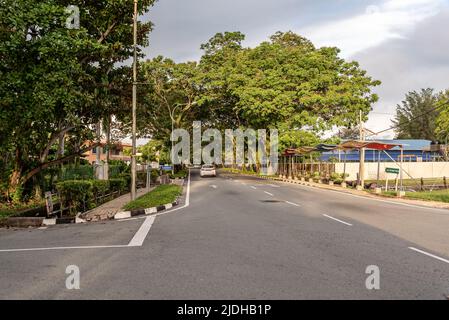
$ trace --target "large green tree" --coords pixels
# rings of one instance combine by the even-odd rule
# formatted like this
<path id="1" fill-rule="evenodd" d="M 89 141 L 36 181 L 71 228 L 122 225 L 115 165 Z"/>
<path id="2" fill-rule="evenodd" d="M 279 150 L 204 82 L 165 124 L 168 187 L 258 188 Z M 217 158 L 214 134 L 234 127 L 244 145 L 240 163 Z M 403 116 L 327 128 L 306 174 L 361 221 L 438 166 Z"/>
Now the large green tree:
<path id="1" fill-rule="evenodd" d="M 437 127 L 436 122 L 441 110 L 437 106 L 437 104 L 440 99 L 440 95 L 435 93 L 433 89 L 429 88 L 418 91 L 413 91 L 406 94 L 405 98 L 400 105 L 397 106 L 395 119 L 393 121 L 394 126 L 396 126 L 396 139 L 425 139 L 433 141 L 437 141 L 436 128 Z"/>
<path id="2" fill-rule="evenodd" d="M 38 2 L 30 0 L 5 0 L 0 3 L 0 153 L 5 156 L 1 163 L 8 179 L 8 194 L 14 193 L 43 169 L 73 159 L 96 145 L 84 146 L 84 141 L 98 139 L 95 135 L 94 125 L 112 113 L 122 110 L 130 91 L 130 69 L 126 67 L 117 67 L 117 63 L 123 62 L 132 55 L 132 32 L 133 0 L 108 0 L 89 2 L 78 0 L 43 0 Z M 66 29 L 66 22 L 69 15 L 65 9 L 69 4 L 78 6 L 80 10 L 80 29 Z M 59 151 L 57 155 L 50 154 L 52 147 L 65 138 L 73 143 L 66 155 Z M 148 32 L 151 28 L 151 22 L 139 24 L 139 45 L 146 45 L 148 41 Z M 143 0 L 138 2 L 140 14 L 147 11 L 155 0 Z"/>

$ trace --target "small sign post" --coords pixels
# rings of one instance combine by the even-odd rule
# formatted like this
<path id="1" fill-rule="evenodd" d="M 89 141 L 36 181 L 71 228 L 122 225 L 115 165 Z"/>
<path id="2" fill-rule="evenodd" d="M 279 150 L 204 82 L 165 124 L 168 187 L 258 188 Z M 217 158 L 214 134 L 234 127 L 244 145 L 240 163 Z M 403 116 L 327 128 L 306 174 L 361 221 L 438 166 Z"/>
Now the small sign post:
<path id="1" fill-rule="evenodd" d="M 46 203 L 47 217 L 53 212 L 53 208 L 52 193 L 50 192 L 45 192 L 45 199 Z"/>
<path id="2" fill-rule="evenodd" d="M 388 191 L 388 180 L 389 182 L 388 176 L 389 178 L 388 173 L 395 174 L 396 174 L 395 183 L 395 191 L 397 191 L 398 185 L 398 176 L 400 171 L 399 168 L 388 168 L 388 166 L 385 170 L 386 174 L 387 172 L 386 178 L 386 182 L 385 191 Z"/>

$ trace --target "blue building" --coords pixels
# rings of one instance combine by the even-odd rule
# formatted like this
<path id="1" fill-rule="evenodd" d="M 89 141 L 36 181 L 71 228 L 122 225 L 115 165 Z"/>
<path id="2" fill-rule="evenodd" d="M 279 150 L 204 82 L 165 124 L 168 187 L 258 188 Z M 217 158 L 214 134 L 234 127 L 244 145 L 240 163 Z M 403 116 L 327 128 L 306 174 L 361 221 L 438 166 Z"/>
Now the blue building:
<path id="1" fill-rule="evenodd" d="M 435 161 L 437 159 L 442 158 L 438 148 L 432 147 L 432 142 L 429 140 L 374 140 L 381 143 L 398 144 L 403 145 L 404 153 L 404 161 L 417 162 Z M 388 151 L 384 152 L 370 149 L 366 149 L 365 154 L 365 162 L 377 162 L 380 154 L 380 162 L 392 162 L 392 158 L 396 161 L 400 160 L 400 147 L 396 147 Z M 339 150 L 334 150 L 334 151 L 322 153 L 321 161 L 328 161 L 333 159 L 342 162 L 346 160 L 348 162 L 359 162 L 360 157 L 359 150 L 351 150 L 346 152 Z"/>

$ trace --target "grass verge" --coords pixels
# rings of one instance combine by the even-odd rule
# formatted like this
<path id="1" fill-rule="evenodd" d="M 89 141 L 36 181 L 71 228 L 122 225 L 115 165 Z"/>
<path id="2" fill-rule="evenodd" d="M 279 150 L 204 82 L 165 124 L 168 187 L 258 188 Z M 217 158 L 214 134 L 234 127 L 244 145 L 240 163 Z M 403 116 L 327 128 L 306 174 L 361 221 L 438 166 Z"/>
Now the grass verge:
<path id="1" fill-rule="evenodd" d="M 182 194 L 182 187 L 177 185 L 160 185 L 148 193 L 140 197 L 135 200 L 130 202 L 123 207 L 124 210 L 129 210 L 142 209 L 149 208 L 157 206 L 174 202 L 178 196 Z"/>
<path id="2" fill-rule="evenodd" d="M 406 192 L 406 198 L 412 199 L 436 201 L 449 203 L 449 190 L 435 190 L 431 192 L 430 191 L 422 192 Z"/>

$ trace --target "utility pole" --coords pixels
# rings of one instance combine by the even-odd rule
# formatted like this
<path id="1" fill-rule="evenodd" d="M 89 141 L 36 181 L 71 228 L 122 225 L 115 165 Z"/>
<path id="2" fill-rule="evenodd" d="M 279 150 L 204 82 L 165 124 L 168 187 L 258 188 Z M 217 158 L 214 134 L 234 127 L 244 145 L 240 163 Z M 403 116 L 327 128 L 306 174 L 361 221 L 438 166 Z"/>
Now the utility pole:
<path id="1" fill-rule="evenodd" d="M 360 151 L 360 157 L 359 176 L 359 180 L 360 186 L 362 187 L 362 191 L 364 189 L 364 185 L 365 159 L 365 148 L 361 148 Z M 360 124 L 359 129 L 360 141 L 364 142 L 365 140 L 365 135 L 362 118 L 362 112 L 360 109 L 359 116 L 359 122 Z"/>
<path id="2" fill-rule="evenodd" d="M 137 97 L 137 14 L 138 0 L 134 0 L 134 6 L 133 29 L 133 36 L 134 50 L 133 71 L 132 106 L 132 145 L 131 168 L 131 200 L 136 200 L 136 119 Z"/>

